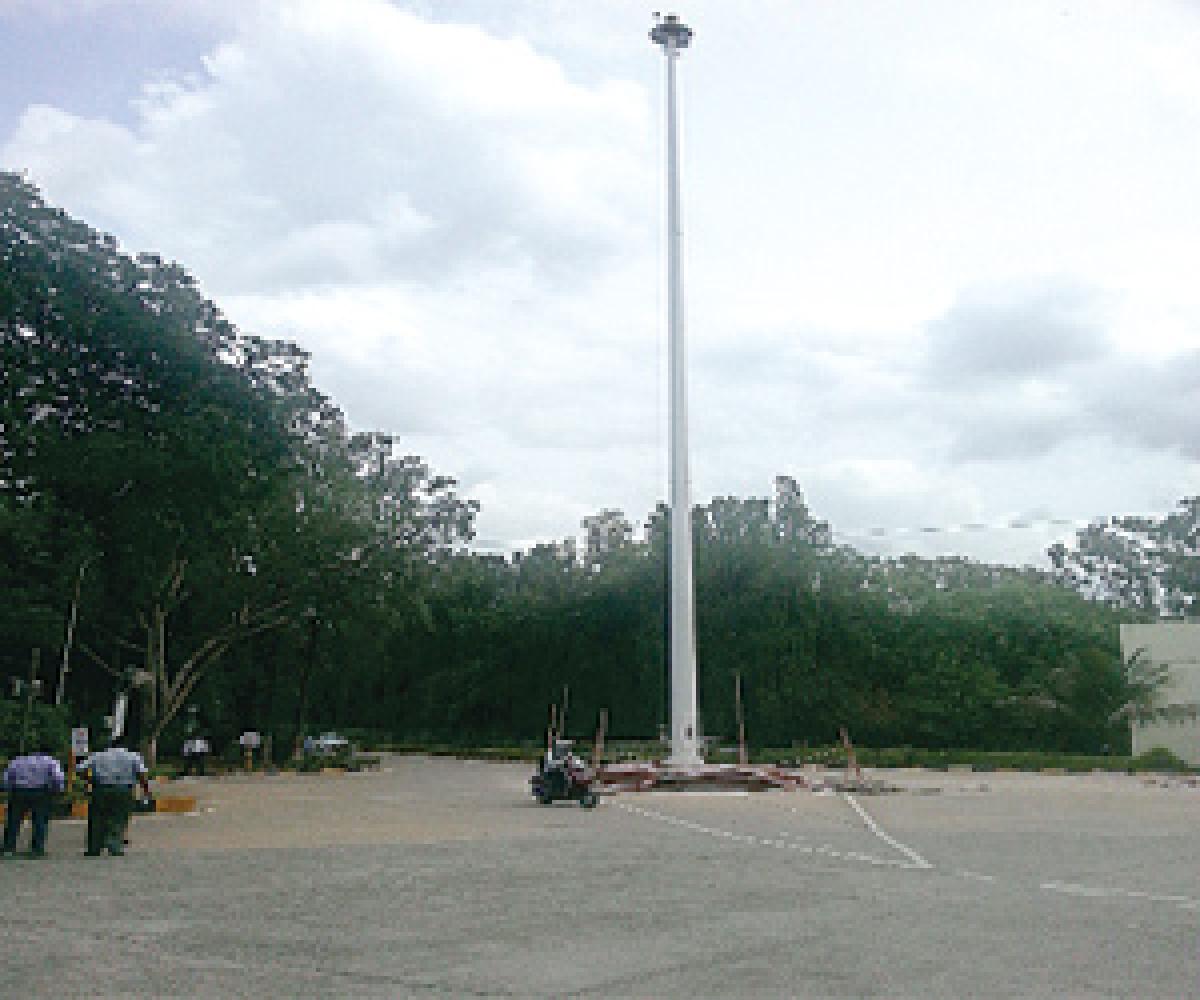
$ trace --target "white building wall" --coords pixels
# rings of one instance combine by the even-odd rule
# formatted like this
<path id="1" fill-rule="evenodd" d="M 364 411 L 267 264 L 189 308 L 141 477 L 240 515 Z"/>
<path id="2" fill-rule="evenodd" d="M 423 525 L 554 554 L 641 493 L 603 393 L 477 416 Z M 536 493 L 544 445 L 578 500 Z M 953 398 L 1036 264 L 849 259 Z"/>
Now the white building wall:
<path id="1" fill-rule="evenodd" d="M 1193 767 L 1200 767 L 1200 636 L 1200 624 L 1180 623 L 1162 623 L 1147 625 L 1120 625 L 1121 656 L 1126 661 L 1141 649 L 1149 662 L 1167 667 L 1167 678 L 1157 694 L 1154 706 L 1161 714 L 1151 719 L 1132 719 L 1132 751 L 1137 755 L 1155 747 L 1164 747 Z"/>

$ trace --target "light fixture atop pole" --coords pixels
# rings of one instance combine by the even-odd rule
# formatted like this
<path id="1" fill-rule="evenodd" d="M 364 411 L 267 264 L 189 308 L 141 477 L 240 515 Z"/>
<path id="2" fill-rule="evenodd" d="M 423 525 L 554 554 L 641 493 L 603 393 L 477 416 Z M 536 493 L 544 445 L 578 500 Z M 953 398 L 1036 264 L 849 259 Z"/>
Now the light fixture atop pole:
<path id="1" fill-rule="evenodd" d="M 687 428 L 686 359 L 684 347 L 682 260 L 682 233 L 678 173 L 678 130 L 676 102 L 676 68 L 679 52 L 689 46 L 693 31 L 674 14 L 655 14 L 657 23 L 650 33 L 651 40 L 664 48 L 667 73 L 667 164 L 668 304 L 670 388 L 669 398 L 670 444 L 670 612 L 669 619 L 671 678 L 671 753 L 669 763 L 676 767 L 693 767 L 702 763 L 699 751 L 692 558 L 691 504 Z"/>

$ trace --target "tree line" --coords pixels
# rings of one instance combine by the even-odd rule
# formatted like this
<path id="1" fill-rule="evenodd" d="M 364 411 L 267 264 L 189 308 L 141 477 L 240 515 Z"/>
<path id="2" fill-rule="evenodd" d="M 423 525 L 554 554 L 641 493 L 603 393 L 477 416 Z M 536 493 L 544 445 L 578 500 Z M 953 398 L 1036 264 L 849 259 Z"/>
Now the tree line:
<path id="1" fill-rule="evenodd" d="M 548 703 L 569 686 L 573 735 L 589 735 L 599 710 L 607 709 L 612 738 L 652 737 L 667 717 L 666 609 L 667 511 L 660 505 L 637 533 L 621 511 L 603 510 L 583 521 L 581 535 L 503 557 L 471 551 L 478 504 L 388 434 L 351 430 L 337 405 L 310 383 L 307 354 L 295 344 L 235 328 L 182 267 L 152 254 L 127 255 L 114 240 L 48 204 L 23 177 L 0 173 L 0 583 L 0 669 L 9 681 L 27 676 L 33 651 L 39 649 L 44 700 L 63 703 L 63 716 L 96 725 L 118 690 L 132 690 L 132 726 L 145 749 L 174 748 L 191 725 L 221 743 L 246 728 L 265 731 L 281 757 L 304 730 L 324 725 L 373 729 L 396 740 L 515 741 L 539 739 Z M 742 676 L 751 739 L 759 744 L 828 743 L 843 724 L 864 744 L 1095 752 L 1128 744 L 1127 714 L 1148 697 L 1146 680 L 1119 659 L 1118 623 L 1185 611 L 1196 588 L 1196 501 L 1158 521 L 1091 526 L 1072 547 L 1056 547 L 1050 572 L 980 564 L 966 559 L 877 558 L 835 543 L 829 525 L 812 515 L 795 480 L 781 475 L 768 497 L 720 497 L 693 509 L 701 724 L 716 739 L 733 736 L 734 673 Z M 0 753 L 16 739 L 6 722 Z"/>

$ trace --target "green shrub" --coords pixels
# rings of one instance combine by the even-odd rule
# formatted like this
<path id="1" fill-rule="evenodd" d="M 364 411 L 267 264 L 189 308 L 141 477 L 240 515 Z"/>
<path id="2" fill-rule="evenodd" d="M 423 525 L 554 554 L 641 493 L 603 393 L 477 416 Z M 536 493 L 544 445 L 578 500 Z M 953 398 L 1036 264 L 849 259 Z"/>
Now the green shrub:
<path id="1" fill-rule="evenodd" d="M 347 765 L 347 770 L 354 772 L 358 772 L 378 769 L 381 763 L 381 759 L 378 755 L 360 754 L 353 754 Z"/>
<path id="2" fill-rule="evenodd" d="M 974 771 L 991 772 L 1002 769 L 1034 772 L 1049 769 L 1082 772 L 1094 770 L 1125 771 L 1132 763 L 1129 757 L 1110 755 L 1098 756 L 1035 751 L 989 752 L 965 749 L 881 748 L 860 747 L 855 749 L 857 761 L 862 767 L 885 768 L 921 767 L 927 769 L 946 770 L 952 767 L 971 767 Z M 814 764 L 832 768 L 844 768 L 847 763 L 846 751 L 840 746 L 781 749 L 762 748 L 752 751 L 750 757 L 753 763 L 774 763 L 798 766 Z"/>
<path id="3" fill-rule="evenodd" d="M 1154 747 L 1133 758 L 1130 764 L 1130 769 L 1136 771 L 1151 771 L 1173 773 L 1180 773 L 1189 770 L 1188 765 L 1172 752 L 1162 747 Z"/>

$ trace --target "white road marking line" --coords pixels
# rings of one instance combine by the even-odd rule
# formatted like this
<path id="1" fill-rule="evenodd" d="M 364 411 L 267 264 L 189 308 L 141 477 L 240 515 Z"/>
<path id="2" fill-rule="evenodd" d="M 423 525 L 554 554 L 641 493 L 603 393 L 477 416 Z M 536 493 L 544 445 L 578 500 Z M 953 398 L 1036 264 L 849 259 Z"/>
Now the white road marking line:
<path id="1" fill-rule="evenodd" d="M 918 854 L 883 831 L 851 794 L 843 792 L 843 797 L 851 806 L 872 832 L 890 846 L 910 859 L 914 866 L 921 869 L 933 869 L 933 865 Z"/>
<path id="2" fill-rule="evenodd" d="M 675 824 L 704 835 L 764 847 L 790 850 L 837 859 L 910 870 L 933 870 L 935 866 L 881 830 L 848 793 L 845 797 L 872 831 L 909 859 L 880 858 L 854 851 L 841 852 L 828 844 L 811 845 L 776 839 L 762 838 L 703 826 L 687 821 Z M 1183 895 L 1155 894 L 1142 890 L 1089 886 L 1071 882 L 1048 881 L 1037 884 L 1039 889 L 1081 899 L 1124 899 L 1173 904 L 1180 910 L 1192 912 L 1200 911 L 1200 900 Z M 673 823 L 676 818 L 656 811 L 617 802 L 617 808 L 660 822 Z M 955 870 L 953 876 L 991 883 L 999 882 L 996 876 L 965 870 Z M 793 836 L 784 832 L 781 836 Z"/>
<path id="3" fill-rule="evenodd" d="M 992 875 L 974 872 L 967 870 L 960 870 L 954 873 L 960 877 L 974 880 L 988 882 L 995 882 L 996 878 Z"/>
<path id="4" fill-rule="evenodd" d="M 796 850 L 806 854 L 822 854 L 827 857 L 845 860 L 854 860 L 878 866 L 888 866 L 904 868 L 915 867 L 911 862 L 880 858 L 855 852 L 842 853 L 826 843 L 816 847 L 780 839 L 758 837 L 733 831 L 706 827 L 699 824 L 637 806 L 616 802 L 618 808 L 643 817 L 687 829 L 700 834 L 744 844 L 786 850 Z M 785 831 L 779 837 L 793 836 Z"/>
<path id="5" fill-rule="evenodd" d="M 1050 881 L 1038 885 L 1042 890 L 1056 892 L 1076 897 L 1097 898 L 1112 898 L 1135 899 L 1174 904 L 1181 910 L 1200 910 L 1200 901 L 1183 895 L 1167 894 L 1153 894 L 1139 890 L 1129 890 L 1113 887 L 1098 887 L 1066 882 Z"/>

